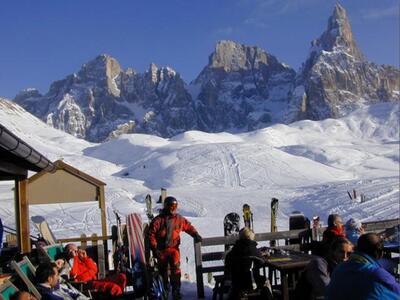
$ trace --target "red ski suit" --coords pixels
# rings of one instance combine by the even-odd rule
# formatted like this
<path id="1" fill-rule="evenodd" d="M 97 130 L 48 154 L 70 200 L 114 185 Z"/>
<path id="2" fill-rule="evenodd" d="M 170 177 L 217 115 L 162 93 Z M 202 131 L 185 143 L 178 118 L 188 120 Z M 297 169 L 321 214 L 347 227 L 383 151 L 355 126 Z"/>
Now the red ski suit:
<path id="1" fill-rule="evenodd" d="M 183 231 L 194 237 L 198 235 L 197 231 L 186 218 L 178 214 L 171 214 L 163 212 L 153 219 L 150 225 L 149 232 L 149 240 L 152 251 L 159 254 L 159 268 L 161 273 L 166 272 L 169 264 L 171 273 L 180 277 L 181 272 L 180 267 L 180 253 L 179 249 L 180 241 L 180 233 Z"/>
<path id="2" fill-rule="evenodd" d="M 89 257 L 80 258 L 76 255 L 73 259 L 73 264 L 70 273 L 71 278 L 75 281 L 85 282 L 89 282 L 89 287 L 99 292 L 108 293 L 113 296 L 120 295 L 122 294 L 125 288 L 127 279 L 125 274 L 121 273 L 110 276 L 102 280 L 96 280 L 98 271 L 96 263 Z"/>

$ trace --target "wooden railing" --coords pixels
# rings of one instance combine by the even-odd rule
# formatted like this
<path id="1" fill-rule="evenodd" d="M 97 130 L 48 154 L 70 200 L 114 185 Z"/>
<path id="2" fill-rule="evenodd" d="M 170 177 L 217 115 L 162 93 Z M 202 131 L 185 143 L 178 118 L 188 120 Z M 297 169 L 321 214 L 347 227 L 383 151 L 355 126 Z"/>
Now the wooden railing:
<path id="1" fill-rule="evenodd" d="M 224 271 L 224 266 L 223 261 L 224 255 L 224 251 L 203 252 L 203 247 L 231 245 L 239 238 L 235 236 L 226 237 L 221 235 L 217 237 L 213 237 L 203 238 L 202 243 L 194 243 L 195 264 L 196 270 L 197 292 L 198 298 L 204 298 L 204 285 L 203 274 L 208 273 L 219 273 Z M 300 239 L 304 237 L 310 236 L 310 229 L 300 229 L 298 230 L 282 231 L 270 233 L 256 233 L 256 241 L 261 242 L 275 240 L 286 241 L 280 244 L 286 244 L 286 242 L 291 239 Z M 392 220 L 373 221 L 361 223 L 366 232 L 380 232 L 400 224 L 400 219 L 390 219 Z M 277 247 L 275 248 L 280 248 L 296 250 L 300 250 L 300 244 L 295 244 L 293 245 L 288 245 Z M 212 266 L 203 267 L 203 262 L 214 263 Z M 322 234 L 326 227 L 321 227 L 318 234 Z"/>

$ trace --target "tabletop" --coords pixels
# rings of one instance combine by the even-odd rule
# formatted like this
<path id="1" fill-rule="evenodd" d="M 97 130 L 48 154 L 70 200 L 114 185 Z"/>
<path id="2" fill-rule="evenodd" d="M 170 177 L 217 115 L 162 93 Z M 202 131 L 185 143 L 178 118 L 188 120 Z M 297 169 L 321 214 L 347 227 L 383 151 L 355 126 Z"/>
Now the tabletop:
<path id="1" fill-rule="evenodd" d="M 301 252 L 291 251 L 285 251 L 281 252 L 277 252 L 272 254 L 266 258 L 266 265 L 275 268 L 279 270 L 285 270 L 303 268 L 312 260 L 315 256 L 307 254 Z"/>

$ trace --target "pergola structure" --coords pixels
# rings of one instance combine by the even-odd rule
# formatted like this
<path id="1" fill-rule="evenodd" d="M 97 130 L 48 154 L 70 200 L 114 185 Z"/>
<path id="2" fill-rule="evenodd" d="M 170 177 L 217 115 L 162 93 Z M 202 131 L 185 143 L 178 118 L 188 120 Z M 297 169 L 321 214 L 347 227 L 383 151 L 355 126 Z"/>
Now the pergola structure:
<path id="1" fill-rule="evenodd" d="M 99 204 L 102 228 L 102 233 L 103 239 L 107 239 L 107 226 L 106 221 L 104 189 L 105 183 L 71 166 L 60 160 L 53 163 L 33 148 L 2 125 L 0 123 L 0 181 L 11 180 L 15 181 L 15 206 L 16 228 L 18 245 L 21 253 L 27 253 L 31 251 L 29 217 L 29 205 L 42 204 L 53 204 L 97 201 Z M 38 173 L 28 178 L 28 171 L 33 171 Z"/>
<path id="2" fill-rule="evenodd" d="M 55 171 L 55 167 L 53 163 L 40 153 L 0 124 L 0 181 L 15 181 L 15 210 L 17 239 L 20 252 L 25 253 L 29 252 L 31 248 L 29 234 L 30 230 L 29 225 L 29 211 L 27 195 L 27 183 L 28 171 L 40 172 L 43 171 L 51 173 Z"/>
<path id="3" fill-rule="evenodd" d="M 55 204 L 66 203 L 89 202 L 97 201 L 99 204 L 102 228 L 102 236 L 105 238 L 107 234 L 106 213 L 104 189 L 105 183 L 69 165 L 61 160 L 54 162 L 55 167 L 55 171 L 51 173 L 44 171 L 39 172 L 28 179 L 27 192 L 27 196 L 29 205 L 42 204 Z"/>

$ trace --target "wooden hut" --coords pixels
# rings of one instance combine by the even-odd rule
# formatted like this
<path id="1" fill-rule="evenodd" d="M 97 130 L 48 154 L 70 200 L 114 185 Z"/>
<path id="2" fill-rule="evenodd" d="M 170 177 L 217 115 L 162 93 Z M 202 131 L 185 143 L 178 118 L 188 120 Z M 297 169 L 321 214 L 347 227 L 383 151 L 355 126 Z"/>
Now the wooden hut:
<path id="1" fill-rule="evenodd" d="M 75 203 L 82 202 L 98 202 L 100 210 L 102 229 L 102 235 L 105 240 L 107 237 L 107 229 L 105 207 L 105 202 L 104 189 L 105 183 L 83 172 L 60 160 L 54 162 L 55 167 L 55 171 L 51 173 L 44 171 L 37 173 L 28 179 L 27 191 L 28 205 L 45 204 Z"/>
<path id="2" fill-rule="evenodd" d="M 0 123 L 0 181 L 15 181 L 15 208 L 17 240 L 20 252 L 24 253 L 29 252 L 31 248 L 29 234 L 29 217 L 27 193 L 28 171 L 41 172 L 55 172 L 55 166 L 52 162 L 2 125 Z"/>

